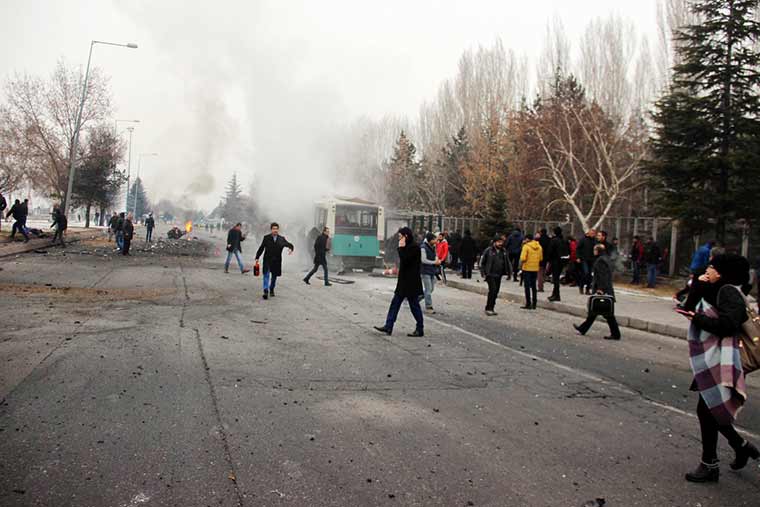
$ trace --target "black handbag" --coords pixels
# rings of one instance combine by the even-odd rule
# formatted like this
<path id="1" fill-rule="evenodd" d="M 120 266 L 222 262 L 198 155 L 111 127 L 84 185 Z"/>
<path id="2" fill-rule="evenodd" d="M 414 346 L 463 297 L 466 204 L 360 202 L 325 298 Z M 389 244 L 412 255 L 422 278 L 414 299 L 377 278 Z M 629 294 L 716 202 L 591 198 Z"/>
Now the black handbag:
<path id="1" fill-rule="evenodd" d="M 604 316 L 610 316 L 614 315 L 614 304 L 615 300 L 613 296 L 607 295 L 591 295 L 588 300 L 588 312 L 589 314 L 593 313 Z"/>

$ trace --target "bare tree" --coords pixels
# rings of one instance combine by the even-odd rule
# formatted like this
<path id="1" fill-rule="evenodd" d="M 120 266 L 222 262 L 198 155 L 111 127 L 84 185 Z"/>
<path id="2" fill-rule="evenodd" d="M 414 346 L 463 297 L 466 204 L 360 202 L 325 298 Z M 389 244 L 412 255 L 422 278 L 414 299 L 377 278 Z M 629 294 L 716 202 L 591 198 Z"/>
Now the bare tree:
<path id="1" fill-rule="evenodd" d="M 537 66 L 537 84 L 538 92 L 541 96 L 545 96 L 549 94 L 553 79 L 557 74 L 566 75 L 571 71 L 571 44 L 566 34 L 564 26 L 560 18 L 555 16 L 551 21 L 547 23 L 544 45 Z"/>
<path id="2" fill-rule="evenodd" d="M 1 128 L 7 143 L 6 153 L 11 153 L 16 164 L 25 167 L 25 172 L 34 187 L 48 191 L 53 195 L 60 196 L 66 192 L 70 149 L 74 132 L 76 115 L 84 77 L 81 69 L 70 69 L 63 61 L 59 61 L 54 72 L 47 80 L 30 75 L 17 75 L 5 84 L 5 100 L 0 108 Z M 109 82 L 98 69 L 91 69 L 88 92 L 82 119 L 83 141 L 89 127 L 109 119 L 111 112 Z"/>
<path id="3" fill-rule="evenodd" d="M 670 83 L 673 67 L 679 63 L 678 59 L 677 42 L 674 36 L 675 32 L 685 26 L 699 22 L 698 17 L 691 8 L 692 0 L 658 0 L 657 7 L 658 46 L 657 57 L 657 80 L 660 91 L 664 90 Z"/>

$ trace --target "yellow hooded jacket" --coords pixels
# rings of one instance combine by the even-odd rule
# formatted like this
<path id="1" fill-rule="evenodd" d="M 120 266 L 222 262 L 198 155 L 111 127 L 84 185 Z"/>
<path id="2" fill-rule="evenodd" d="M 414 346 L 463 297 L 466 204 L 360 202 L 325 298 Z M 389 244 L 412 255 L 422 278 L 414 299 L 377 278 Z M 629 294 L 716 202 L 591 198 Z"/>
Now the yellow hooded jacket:
<path id="1" fill-rule="evenodd" d="M 522 264 L 522 270 L 530 272 L 539 272 L 539 264 L 543 259 L 543 251 L 538 241 L 534 240 L 531 240 L 523 246 L 521 253 L 520 260 Z"/>

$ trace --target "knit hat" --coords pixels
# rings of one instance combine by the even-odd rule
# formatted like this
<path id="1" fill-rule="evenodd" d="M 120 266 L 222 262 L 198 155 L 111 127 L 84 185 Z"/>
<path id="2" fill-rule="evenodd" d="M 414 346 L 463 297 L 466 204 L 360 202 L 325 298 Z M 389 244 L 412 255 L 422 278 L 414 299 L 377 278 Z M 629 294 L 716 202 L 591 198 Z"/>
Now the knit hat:
<path id="1" fill-rule="evenodd" d="M 709 264 L 720 274 L 722 282 L 732 285 L 742 286 L 748 283 L 750 270 L 749 262 L 742 256 L 735 254 L 723 254 L 715 256 Z"/>

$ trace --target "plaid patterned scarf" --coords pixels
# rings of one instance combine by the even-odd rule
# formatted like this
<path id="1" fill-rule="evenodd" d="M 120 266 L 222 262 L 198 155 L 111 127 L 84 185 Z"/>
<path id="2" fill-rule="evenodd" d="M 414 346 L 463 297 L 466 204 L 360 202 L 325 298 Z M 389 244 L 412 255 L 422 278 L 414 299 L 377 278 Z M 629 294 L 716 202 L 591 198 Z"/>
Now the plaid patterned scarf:
<path id="1" fill-rule="evenodd" d="M 734 337 L 721 338 L 701 329 L 692 321 L 688 335 L 690 363 L 694 376 L 694 384 L 719 425 L 727 425 L 733 423 L 747 398 L 745 379 L 742 369 L 738 339 Z M 703 299 L 696 311 L 717 319 L 717 310 Z"/>

